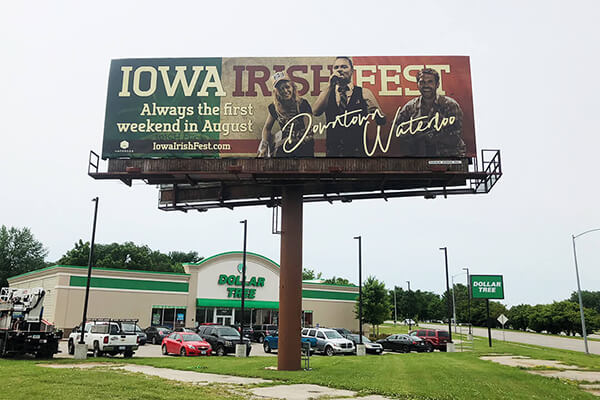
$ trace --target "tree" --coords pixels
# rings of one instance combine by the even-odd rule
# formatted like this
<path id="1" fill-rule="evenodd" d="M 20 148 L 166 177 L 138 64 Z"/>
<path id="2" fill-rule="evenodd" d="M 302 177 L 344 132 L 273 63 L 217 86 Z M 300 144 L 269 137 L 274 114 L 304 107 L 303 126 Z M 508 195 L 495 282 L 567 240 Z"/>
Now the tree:
<path id="1" fill-rule="evenodd" d="M 509 320 L 508 323 L 513 329 L 521 330 L 525 331 L 528 327 L 530 315 L 532 311 L 532 306 L 527 304 L 522 304 L 515 306 L 511 307 L 509 311 L 507 316 Z"/>
<path id="2" fill-rule="evenodd" d="M 322 274 L 320 271 L 317 275 L 313 269 L 303 268 L 303 273 L 302 280 L 310 280 L 321 279 L 322 275 Z"/>
<path id="3" fill-rule="evenodd" d="M 396 291 L 396 302 L 398 319 L 401 320 L 409 318 L 417 321 L 436 320 L 443 319 L 445 314 L 444 307 L 440 296 L 432 292 L 416 290 L 407 291 L 397 287 L 390 291 L 388 301 L 390 305 L 390 313 L 394 317 L 394 290 Z"/>
<path id="4" fill-rule="evenodd" d="M 373 331 L 375 331 L 375 326 L 384 322 L 389 316 L 389 304 L 388 293 L 383 282 L 378 281 L 375 277 L 369 275 L 362 288 L 362 319 L 364 323 L 369 323 L 373 325 Z M 359 317 L 359 303 L 357 302 L 355 306 L 355 313 L 357 320 Z"/>
<path id="5" fill-rule="evenodd" d="M 182 264 L 196 262 L 200 261 L 203 257 L 199 256 L 197 252 L 193 251 L 189 252 L 174 251 L 167 254 L 152 250 L 146 245 L 139 246 L 131 242 L 126 242 L 122 244 L 115 243 L 109 244 L 95 244 L 93 266 L 121 269 L 130 269 L 156 271 L 171 272 L 184 272 Z M 75 245 L 73 249 L 69 250 L 57 263 L 67 265 L 87 266 L 90 248 L 89 242 L 84 242 L 80 239 Z"/>
<path id="6" fill-rule="evenodd" d="M 585 291 L 581 291 L 582 301 L 584 307 L 596 310 L 596 312 L 600 313 L 600 291 L 589 291 L 583 290 Z M 571 296 L 569 300 L 578 304 L 579 304 L 579 298 L 577 292 L 572 292 Z"/>
<path id="7" fill-rule="evenodd" d="M 37 241 L 29 229 L 25 227 L 20 229 L 14 227 L 8 228 L 3 225 L 0 228 L 0 287 L 8 286 L 7 278 L 37 269 L 45 266 L 45 258 L 48 252 L 39 241 Z"/>
<path id="8" fill-rule="evenodd" d="M 334 276 L 331 278 L 326 279 L 325 278 L 324 283 L 328 284 L 337 285 L 351 285 L 351 284 L 348 279 L 343 278 Z"/>

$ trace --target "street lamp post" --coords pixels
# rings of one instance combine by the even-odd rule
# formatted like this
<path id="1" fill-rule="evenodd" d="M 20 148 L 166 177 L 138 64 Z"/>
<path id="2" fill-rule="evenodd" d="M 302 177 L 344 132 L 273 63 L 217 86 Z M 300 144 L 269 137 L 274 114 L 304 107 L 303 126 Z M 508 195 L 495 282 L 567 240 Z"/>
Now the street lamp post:
<path id="1" fill-rule="evenodd" d="M 408 311 L 409 333 L 412 329 L 411 323 L 412 321 L 412 316 L 410 311 L 411 307 L 410 299 L 411 301 L 410 292 L 410 281 L 406 281 L 408 285 L 408 293 L 409 295 L 407 305 Z"/>
<path id="2" fill-rule="evenodd" d="M 397 309 L 396 292 L 396 286 L 394 286 L 394 325 L 396 325 L 397 319 Z"/>
<path id="3" fill-rule="evenodd" d="M 468 308 L 469 328 L 469 335 L 473 334 L 472 333 L 472 329 L 471 308 L 471 295 L 472 297 L 471 290 L 469 268 L 463 268 L 461 269 L 466 270 L 467 276 L 467 280 L 468 300 Z"/>
<path id="4" fill-rule="evenodd" d="M 447 251 L 447 247 L 443 247 L 439 249 L 444 251 L 445 259 L 445 266 L 446 284 L 448 297 L 447 302 L 447 308 L 448 310 L 447 315 L 448 319 L 449 335 L 449 340 L 452 344 L 452 339 L 451 318 L 452 318 L 451 313 L 450 301 L 449 296 L 450 292 L 449 285 L 448 262 Z"/>
<path id="5" fill-rule="evenodd" d="M 362 248 L 361 235 L 353 238 L 358 240 L 358 253 L 359 275 L 359 344 L 361 345 L 363 344 L 362 335 L 363 337 L 362 320 L 362 259 L 361 246 Z"/>
<path id="6" fill-rule="evenodd" d="M 455 331 L 456 333 L 457 327 L 456 309 L 455 304 L 455 290 L 454 277 L 464 274 L 464 272 L 462 273 L 460 273 L 452 275 L 452 301 L 453 317 L 454 321 Z"/>
<path id="7" fill-rule="evenodd" d="M 584 340 L 585 352 L 589 355 L 589 350 L 587 340 L 587 336 L 585 324 L 585 318 L 583 309 L 583 305 L 581 293 L 580 280 L 579 276 L 577 259 L 576 250 L 575 239 L 583 235 L 596 231 L 600 231 L 600 227 L 595 229 L 592 229 L 584 232 L 577 235 L 572 235 L 572 241 L 574 258 L 576 274 L 578 291 L 578 295 L 580 311 L 581 316 L 582 332 Z"/>
<path id="8" fill-rule="evenodd" d="M 96 197 L 91 200 L 95 203 L 93 224 L 92 231 L 92 236 L 90 246 L 90 250 L 88 260 L 88 272 L 87 276 L 85 296 L 84 305 L 83 316 L 81 328 L 81 336 L 79 344 L 84 345 L 84 330 L 87 317 L 88 304 L 90 287 L 91 276 L 93 260 L 95 240 L 96 226 L 99 199 L 100 198 Z"/>
<path id="9" fill-rule="evenodd" d="M 244 226 L 243 254 L 242 267 L 242 280 L 241 311 L 241 320 L 240 327 L 241 325 L 240 334 L 240 344 L 243 344 L 244 315 L 245 307 L 245 292 L 246 270 L 246 254 L 247 232 L 247 220 L 240 221 Z"/>

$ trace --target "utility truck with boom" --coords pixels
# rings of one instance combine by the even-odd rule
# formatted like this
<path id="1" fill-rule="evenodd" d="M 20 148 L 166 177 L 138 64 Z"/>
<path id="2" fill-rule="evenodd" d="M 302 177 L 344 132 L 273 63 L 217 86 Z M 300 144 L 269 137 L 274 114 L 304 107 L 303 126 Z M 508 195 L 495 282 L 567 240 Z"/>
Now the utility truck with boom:
<path id="1" fill-rule="evenodd" d="M 52 358 L 54 354 L 58 352 L 58 344 L 62 336 L 62 331 L 56 331 L 53 325 L 42 319 L 44 297 L 46 293 L 43 288 L 29 288 L 25 289 L 5 287 L 0 289 L 0 357 L 29 354 L 33 355 L 37 358 Z"/>

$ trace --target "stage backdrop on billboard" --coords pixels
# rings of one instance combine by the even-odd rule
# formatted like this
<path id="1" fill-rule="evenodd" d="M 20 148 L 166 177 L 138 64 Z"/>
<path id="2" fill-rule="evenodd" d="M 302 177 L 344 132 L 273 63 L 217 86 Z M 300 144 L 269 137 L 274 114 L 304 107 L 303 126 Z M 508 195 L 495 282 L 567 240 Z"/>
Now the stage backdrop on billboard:
<path id="1" fill-rule="evenodd" d="M 471 157 L 476 155 L 469 58 L 462 56 L 398 56 L 362 57 L 235 58 L 127 59 L 113 60 L 110 68 L 102 158 L 223 158 L 294 157 Z"/>

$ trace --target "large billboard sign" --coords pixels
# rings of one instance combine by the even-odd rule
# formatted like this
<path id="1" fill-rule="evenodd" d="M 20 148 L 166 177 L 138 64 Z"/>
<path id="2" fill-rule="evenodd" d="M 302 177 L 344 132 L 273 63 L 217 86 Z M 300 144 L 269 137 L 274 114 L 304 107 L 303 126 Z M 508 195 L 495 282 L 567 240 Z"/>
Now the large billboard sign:
<path id="1" fill-rule="evenodd" d="M 437 157 L 463 158 L 476 155 L 469 58 L 462 56 L 363 56 L 357 57 L 235 58 L 123 59 L 113 60 L 110 68 L 102 158 L 214 158 L 297 157 Z"/>
<path id="2" fill-rule="evenodd" d="M 477 299 L 504 299 L 504 294 L 503 275 L 470 275 L 470 279 L 472 295 L 472 298 Z"/>

